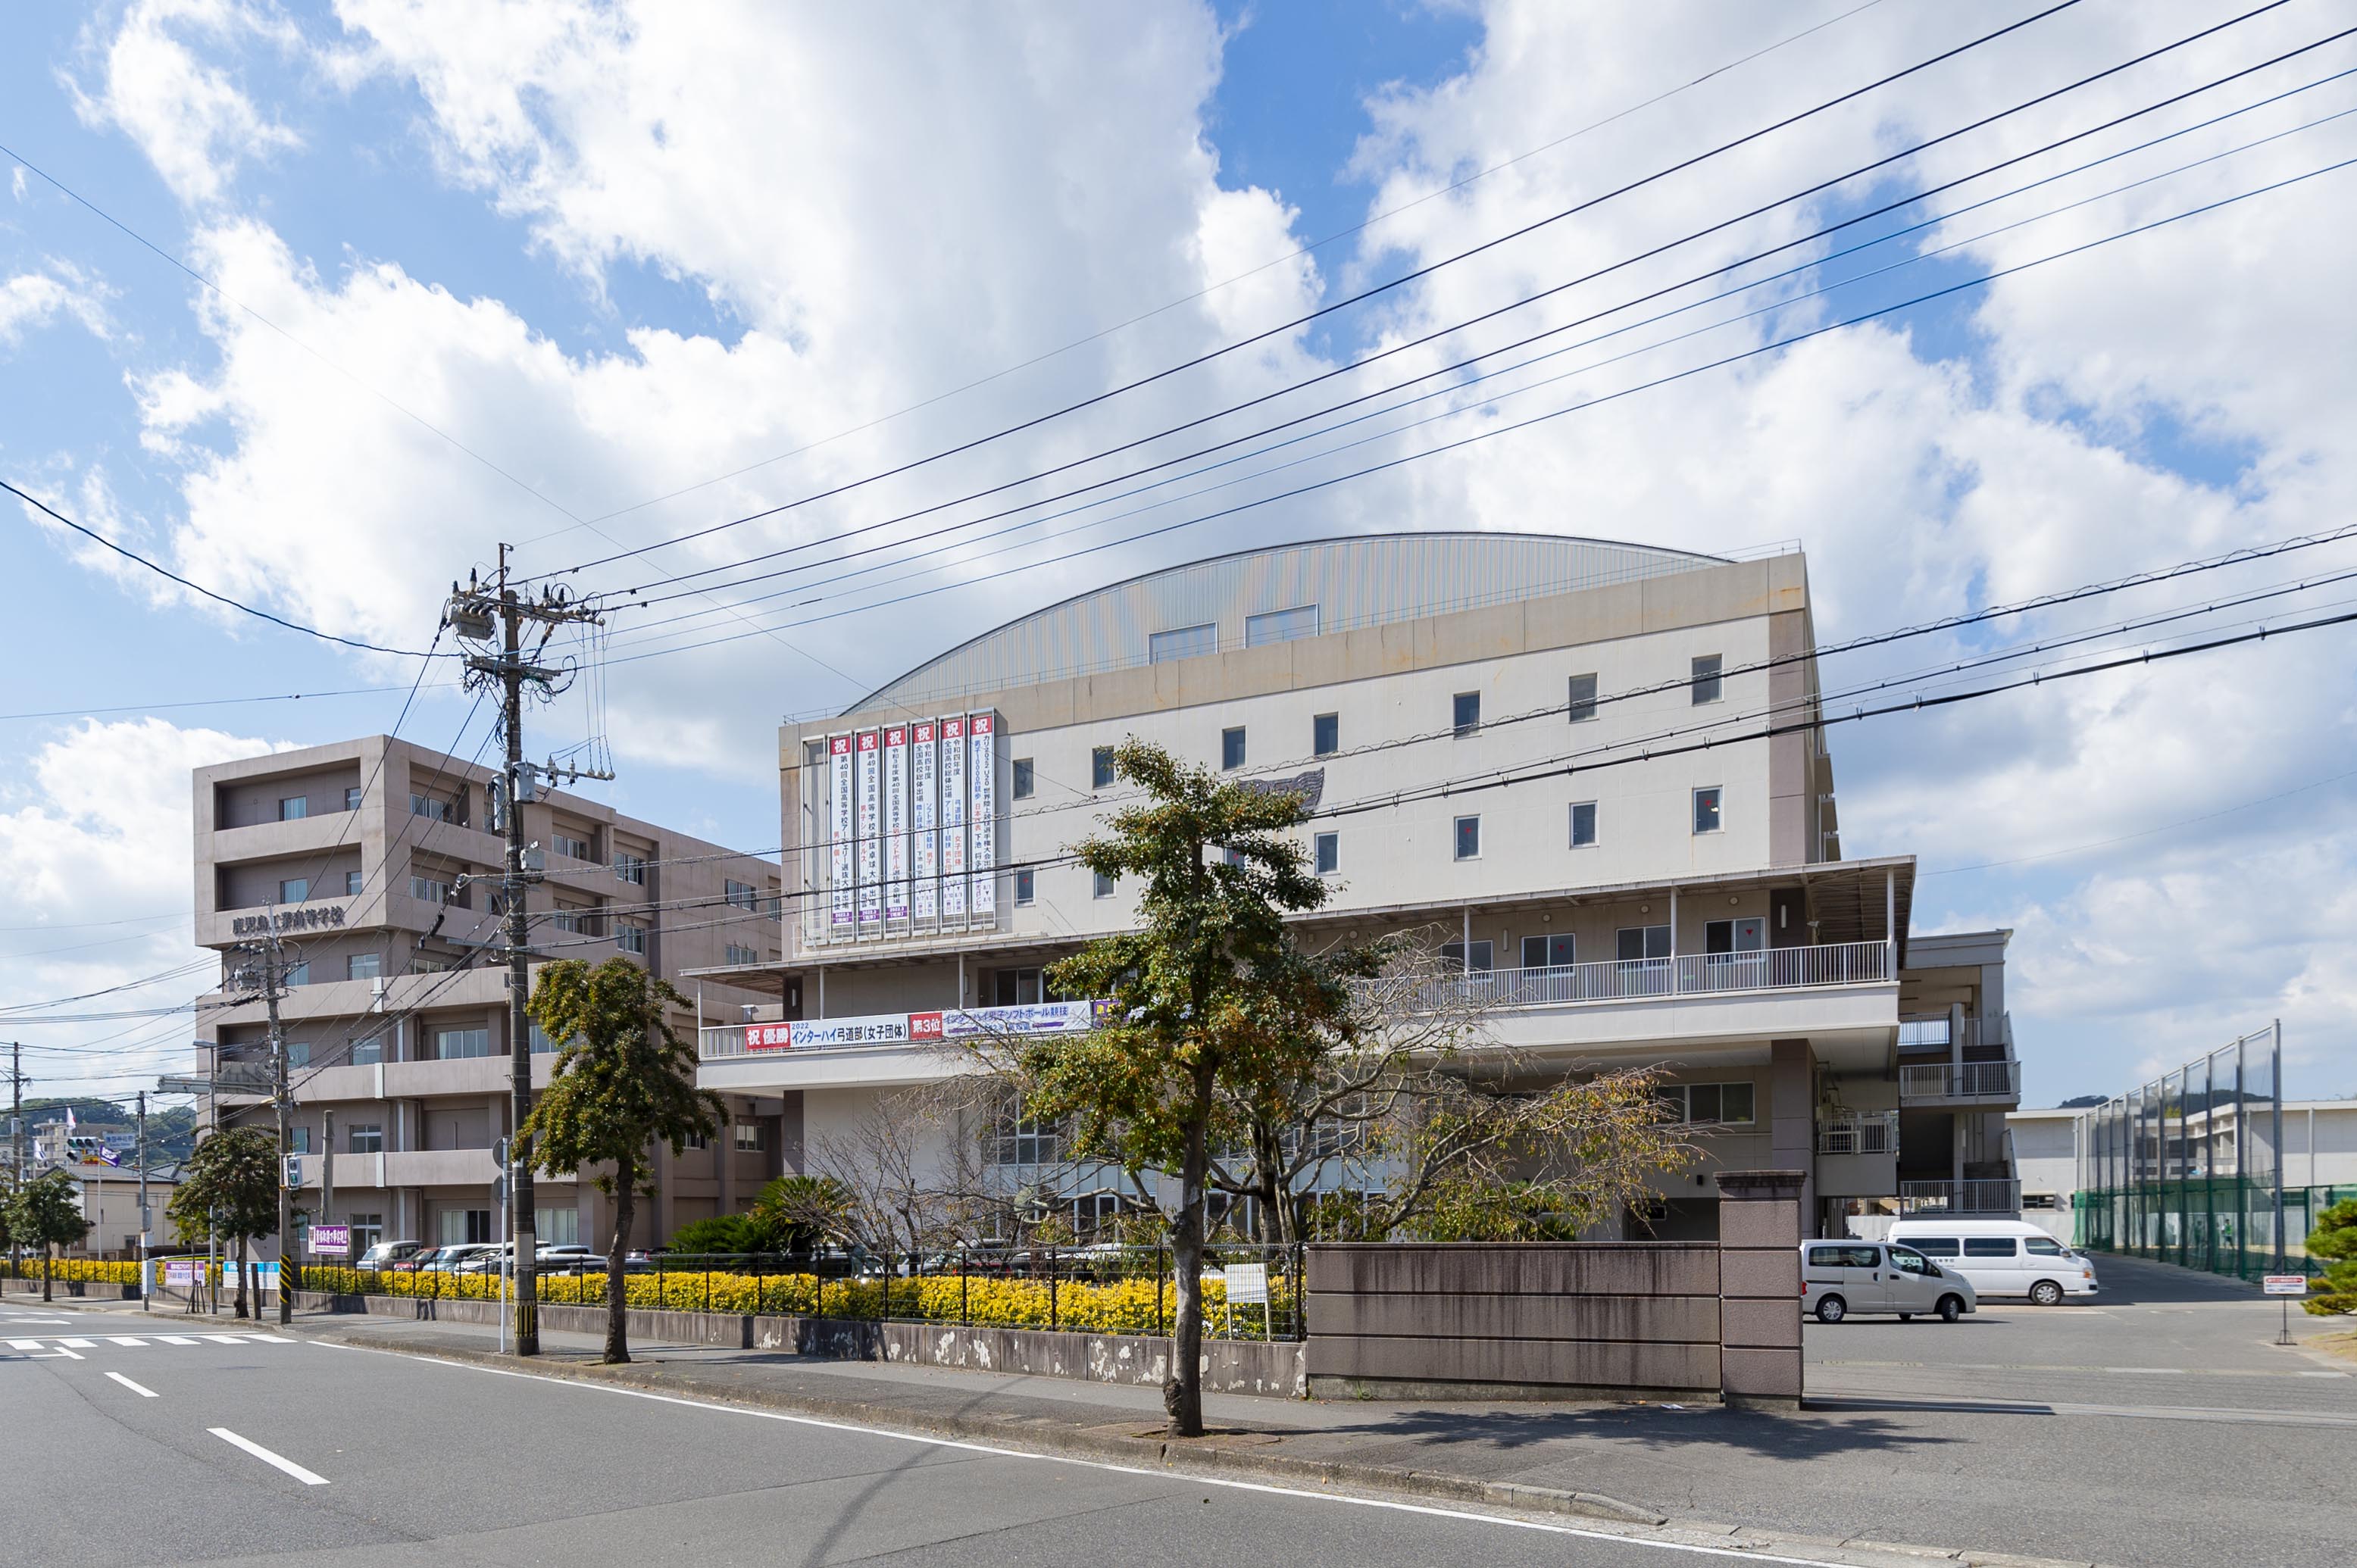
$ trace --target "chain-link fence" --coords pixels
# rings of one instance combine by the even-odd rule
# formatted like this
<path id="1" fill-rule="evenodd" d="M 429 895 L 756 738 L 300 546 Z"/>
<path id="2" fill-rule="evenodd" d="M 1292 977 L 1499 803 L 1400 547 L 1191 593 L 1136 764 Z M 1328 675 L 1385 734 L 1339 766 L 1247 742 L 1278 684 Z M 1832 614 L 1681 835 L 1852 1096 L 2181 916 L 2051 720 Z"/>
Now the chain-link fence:
<path id="1" fill-rule="evenodd" d="M 2089 1112 L 2081 1141 L 2074 1219 L 2075 1241 L 2083 1248 L 2133 1255 L 2246 1280 L 2303 1263 L 2308 1213 L 2309 1195 L 2331 1189 L 2284 1189 L 2282 1185 L 2281 1034 L 2279 1022 L 2210 1053 Z"/>

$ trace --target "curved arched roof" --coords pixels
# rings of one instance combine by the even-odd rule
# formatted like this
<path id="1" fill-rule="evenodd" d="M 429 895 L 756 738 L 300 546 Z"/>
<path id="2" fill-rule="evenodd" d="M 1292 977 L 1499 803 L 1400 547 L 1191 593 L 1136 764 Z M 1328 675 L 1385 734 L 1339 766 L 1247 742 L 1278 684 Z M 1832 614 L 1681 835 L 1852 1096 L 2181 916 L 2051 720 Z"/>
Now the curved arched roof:
<path id="1" fill-rule="evenodd" d="M 1158 654 L 1168 657 L 1421 618 L 1485 605 L 1646 578 L 1720 564 L 1719 558 L 1650 546 L 1566 536 L 1500 532 L 1417 532 L 1320 540 L 1237 553 L 1145 574 L 1028 613 L 926 661 L 853 704 L 845 713 L 998 690 L 1153 661 Z"/>

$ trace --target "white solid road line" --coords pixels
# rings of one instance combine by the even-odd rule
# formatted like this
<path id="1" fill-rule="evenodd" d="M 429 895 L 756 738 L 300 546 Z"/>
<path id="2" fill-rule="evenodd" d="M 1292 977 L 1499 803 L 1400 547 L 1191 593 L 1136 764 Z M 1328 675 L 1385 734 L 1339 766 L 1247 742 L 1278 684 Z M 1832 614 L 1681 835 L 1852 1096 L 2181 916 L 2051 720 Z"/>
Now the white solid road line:
<path id="1" fill-rule="evenodd" d="M 155 1391 L 145 1387 L 118 1372 L 109 1371 L 107 1377 L 141 1396 L 153 1399 L 159 1397 Z"/>
<path id="2" fill-rule="evenodd" d="M 683 1398 L 640 1390 L 444 1359 L 429 1354 L 387 1350 L 321 1341 L 333 1348 L 430 1363 L 452 1369 L 543 1382 L 593 1392 L 619 1395 L 704 1411 L 992 1455 L 1317 1502 L 1364 1508 L 1699 1555 L 1814 1568 L 1846 1568 L 1829 1560 L 1782 1554 L 1766 1551 L 1663 1539 L 1626 1531 L 1577 1526 L 1435 1506 L 1312 1490 L 1303 1487 L 1213 1477 L 1189 1471 L 1177 1471 L 1000 1447 L 974 1442 L 923 1435 L 780 1412 Z"/>
<path id="3" fill-rule="evenodd" d="M 216 1427 L 208 1430 L 210 1434 L 255 1456 L 307 1485 L 322 1486 L 329 1484 L 326 1478 L 274 1453 L 228 1429 Z"/>

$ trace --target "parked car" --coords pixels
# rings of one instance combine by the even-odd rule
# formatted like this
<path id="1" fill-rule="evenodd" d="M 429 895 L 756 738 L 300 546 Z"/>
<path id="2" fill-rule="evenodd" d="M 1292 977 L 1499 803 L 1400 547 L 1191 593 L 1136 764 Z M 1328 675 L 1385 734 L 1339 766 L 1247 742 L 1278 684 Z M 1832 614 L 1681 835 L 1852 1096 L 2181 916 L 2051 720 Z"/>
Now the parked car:
<path id="1" fill-rule="evenodd" d="M 2100 1290 L 2093 1262 L 2031 1222 L 2013 1219 L 1900 1219 L 1892 1225 L 1889 1240 L 1908 1245 L 1969 1281 L 1982 1296 L 2024 1297 L 2038 1305 L 2058 1305 L 2070 1297 L 2094 1297 Z"/>
<path id="2" fill-rule="evenodd" d="M 463 1254 L 453 1261 L 445 1263 L 449 1272 L 461 1274 L 496 1273 L 501 1271 L 512 1252 L 512 1243 L 499 1244 L 472 1244 L 465 1247 L 445 1250 Z"/>
<path id="3" fill-rule="evenodd" d="M 418 1254 L 422 1249 L 422 1243 L 414 1240 L 382 1241 L 368 1248 L 352 1266 L 357 1270 L 372 1273 L 393 1271 Z"/>
<path id="4" fill-rule="evenodd" d="M 563 1245 L 536 1249 L 536 1267 L 540 1273 L 603 1273 L 606 1267 L 606 1256 L 583 1246 Z"/>
<path id="5" fill-rule="evenodd" d="M 431 1272 L 442 1266 L 443 1254 L 447 1250 L 440 1247 L 428 1247 L 384 1265 L 385 1272 L 397 1273 Z"/>
<path id="6" fill-rule="evenodd" d="M 1969 1280 L 1906 1244 L 1853 1239 L 1846 1240 L 1813 1240 L 1802 1243 L 1802 1305 L 1826 1324 L 1837 1323 L 1854 1313 L 1889 1313 L 1907 1322 L 1918 1315 L 1935 1315 L 1950 1324 L 1977 1309 L 1977 1295 Z"/>

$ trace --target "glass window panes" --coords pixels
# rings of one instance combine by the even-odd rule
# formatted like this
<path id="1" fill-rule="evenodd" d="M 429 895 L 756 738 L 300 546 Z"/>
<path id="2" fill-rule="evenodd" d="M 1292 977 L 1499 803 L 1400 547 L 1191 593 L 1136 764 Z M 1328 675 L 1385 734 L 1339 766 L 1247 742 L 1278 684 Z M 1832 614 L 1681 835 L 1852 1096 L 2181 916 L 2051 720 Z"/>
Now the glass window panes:
<path id="1" fill-rule="evenodd" d="M 1577 962 L 1575 936 L 1568 933 L 1527 936 L 1522 939 L 1522 963 L 1523 968 L 1565 967 Z"/>
<path id="2" fill-rule="evenodd" d="M 1970 1236 L 1964 1238 L 1964 1256 L 1967 1258 L 2010 1258 L 2017 1255 L 2017 1242 L 2014 1237 L 1989 1237 Z"/>
<path id="3" fill-rule="evenodd" d="M 647 950 L 647 927 L 627 922 L 617 922 L 615 935 L 616 946 L 622 950 L 643 956 Z"/>
<path id="4" fill-rule="evenodd" d="M 353 980 L 374 979 L 382 976 L 382 954 L 374 952 L 349 954 L 347 958 L 347 978 Z"/>
<path id="5" fill-rule="evenodd" d="M 1487 972 L 1492 971 L 1494 948 L 1491 940 L 1475 940 L 1471 945 L 1471 962 L 1467 963 L 1465 944 L 1460 941 L 1445 943 L 1441 950 L 1444 968 L 1461 971 L 1469 968 L 1476 972 Z"/>
<path id="6" fill-rule="evenodd" d="M 985 1143 L 985 1152 L 991 1164 L 1001 1165 L 1025 1165 L 1056 1164 L 1061 1160 L 1062 1129 L 1058 1122 L 1022 1116 L 1019 1104 L 1011 1100 L 1001 1102 Z"/>
<path id="7" fill-rule="evenodd" d="M 1477 815 L 1457 818 L 1454 824 L 1454 857 L 1458 860 L 1466 860 L 1479 857 L 1480 851 L 1480 821 Z"/>
<path id="8" fill-rule="evenodd" d="M 730 942 L 726 947 L 725 962 L 730 966 L 757 964 L 762 961 L 759 949 Z"/>
<path id="9" fill-rule="evenodd" d="M 1921 1252 L 1934 1258 L 1953 1258 L 1958 1256 L 1960 1250 L 1959 1241 L 1953 1237 L 1943 1238 L 1910 1237 L 1908 1243 Z"/>
<path id="10" fill-rule="evenodd" d="M 1695 656 L 1691 667 L 1691 702 L 1695 704 L 1717 702 L 1721 696 L 1722 655 Z"/>
<path id="11" fill-rule="evenodd" d="M 290 986 L 301 986 L 310 984 L 309 961 L 304 961 L 286 965 L 283 972 L 285 983 Z"/>
<path id="12" fill-rule="evenodd" d="M 579 1215 L 577 1208 L 539 1208 L 535 1207 L 535 1245 L 545 1247 L 576 1246 L 580 1244 Z"/>
<path id="13" fill-rule="evenodd" d="M 347 1152 L 354 1154 L 374 1154 L 383 1152 L 382 1125 L 371 1123 L 354 1123 L 347 1128 Z"/>
<path id="14" fill-rule="evenodd" d="M 486 1027 L 472 1028 L 446 1028 L 436 1031 L 436 1058 L 446 1060 L 483 1058 L 490 1055 L 490 1030 Z"/>
<path id="15" fill-rule="evenodd" d="M 1480 693 L 1457 693 L 1453 699 L 1452 711 L 1453 733 L 1459 737 L 1469 736 L 1478 732 L 1480 725 L 1481 698 Z"/>
<path id="16" fill-rule="evenodd" d="M 1250 616 L 1246 623 L 1246 645 L 1255 646 L 1286 641 L 1316 635 L 1318 629 L 1318 614 L 1317 606 L 1305 606 Z"/>
<path id="17" fill-rule="evenodd" d="M 1755 1121 L 1754 1085 L 1747 1082 L 1662 1085 L 1657 1093 L 1674 1119 L 1683 1122 L 1711 1124 L 1749 1124 Z"/>
<path id="18" fill-rule="evenodd" d="M 528 1023 L 530 1053 L 534 1055 L 552 1054 L 556 1050 L 556 1043 L 538 1023 Z"/>
<path id="19" fill-rule="evenodd" d="M 1242 768 L 1244 764 L 1246 753 L 1246 730 L 1241 726 L 1223 729 L 1222 738 L 1222 766 L 1225 770 Z"/>
<path id="20" fill-rule="evenodd" d="M 412 814 L 444 822 L 454 821 L 455 812 L 453 803 L 447 800 L 425 794 L 412 794 L 411 799 Z"/>
<path id="21" fill-rule="evenodd" d="M 1669 958 L 1671 950 L 1670 927 L 1660 925 L 1620 929 L 1616 933 L 1616 959 L 1621 961 L 1634 961 Z"/>
<path id="22" fill-rule="evenodd" d="M 1329 874 L 1339 871 L 1339 832 L 1322 832 L 1315 835 L 1315 869 L 1319 874 Z"/>
<path id="23" fill-rule="evenodd" d="M 1573 803 L 1570 808 L 1570 845 L 1575 848 L 1592 845 L 1597 843 L 1597 803 L 1590 801 Z"/>
<path id="24" fill-rule="evenodd" d="M 1018 800 L 1031 798 L 1035 789 L 1035 771 L 1033 758 L 1015 758 L 1012 763 L 1012 797 Z"/>
<path id="25" fill-rule="evenodd" d="M 311 1046 L 308 1042 L 288 1041 L 285 1046 L 289 1069 L 302 1068 L 308 1065 L 311 1058 Z"/>
<path id="26" fill-rule="evenodd" d="M 1718 832 L 1721 827 L 1721 788 L 1717 786 L 1695 789 L 1693 794 L 1694 811 L 1694 832 L 1700 834 Z"/>
<path id="27" fill-rule="evenodd" d="M 1339 751 L 1339 714 L 1326 714 L 1313 716 L 1313 755 L 1321 757 L 1333 755 Z"/>
<path id="28" fill-rule="evenodd" d="M 448 901 L 449 887 L 447 883 L 436 879 L 414 875 L 411 879 L 411 897 L 428 903 L 442 904 Z"/>
<path id="29" fill-rule="evenodd" d="M 291 821 L 302 819 L 307 816 L 307 796 L 298 796 L 279 799 L 278 805 L 279 821 Z"/>
<path id="30" fill-rule="evenodd" d="M 1217 652 L 1218 636 L 1216 622 L 1156 632 L 1149 638 L 1149 662 L 1157 663 L 1185 659 Z"/>
<path id="31" fill-rule="evenodd" d="M 309 887 L 308 878 L 290 878 L 280 881 L 278 901 L 283 904 L 297 904 L 307 901 Z"/>
<path id="32" fill-rule="evenodd" d="M 1567 711 L 1569 722 L 1579 723 L 1595 719 L 1598 714 L 1598 678 L 1594 673 L 1569 676 Z"/>
<path id="33" fill-rule="evenodd" d="M 764 1129 L 759 1122 L 740 1122 L 733 1125 L 733 1139 L 735 1150 L 741 1153 L 760 1153 L 765 1147 Z"/>
<path id="34" fill-rule="evenodd" d="M 731 879 L 724 879 L 724 889 L 726 900 L 728 904 L 749 910 L 757 908 L 758 891 L 752 885 Z"/>
<path id="35" fill-rule="evenodd" d="M 1114 886 L 1114 878 L 1101 872 L 1092 872 L 1092 897 L 1097 898 L 1104 898 L 1112 896 Z"/>
<path id="36" fill-rule="evenodd" d="M 382 1035 L 357 1042 L 351 1047 L 348 1059 L 351 1065 L 374 1065 L 382 1061 L 384 1041 Z"/>
<path id="37" fill-rule="evenodd" d="M 1030 905 L 1036 900 L 1036 875 L 1034 869 L 1023 868 L 1016 871 L 1014 875 L 1014 888 L 1015 901 L 1018 906 Z"/>
<path id="38" fill-rule="evenodd" d="M 345 810 L 350 811 L 356 811 L 361 807 L 362 797 L 362 790 L 361 787 L 353 786 L 346 789 L 344 795 Z"/>
<path id="39" fill-rule="evenodd" d="M 288 1128 L 288 1152 L 299 1155 L 307 1155 L 312 1152 L 311 1140 L 311 1130 L 307 1125 L 295 1124 Z"/>
<path id="40" fill-rule="evenodd" d="M 1111 746 L 1098 746 L 1092 750 L 1092 789 L 1102 789 L 1112 787 L 1115 780 L 1114 748 Z"/>
<path id="41" fill-rule="evenodd" d="M 347 897 L 355 897 L 361 896 L 364 886 L 364 875 L 361 870 L 350 870 L 345 875 L 345 893 Z"/>
<path id="42" fill-rule="evenodd" d="M 2065 1255 L 2065 1250 L 2058 1240 L 2050 1238 L 2039 1237 L 2025 1239 L 2025 1249 L 2030 1255 L 2043 1257 L 2060 1257 Z"/>
<path id="43" fill-rule="evenodd" d="M 614 861 L 614 868 L 618 880 L 641 885 L 645 884 L 647 863 L 644 858 L 627 854 L 618 854 Z"/>

